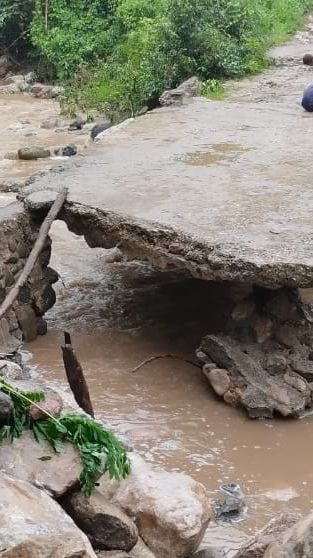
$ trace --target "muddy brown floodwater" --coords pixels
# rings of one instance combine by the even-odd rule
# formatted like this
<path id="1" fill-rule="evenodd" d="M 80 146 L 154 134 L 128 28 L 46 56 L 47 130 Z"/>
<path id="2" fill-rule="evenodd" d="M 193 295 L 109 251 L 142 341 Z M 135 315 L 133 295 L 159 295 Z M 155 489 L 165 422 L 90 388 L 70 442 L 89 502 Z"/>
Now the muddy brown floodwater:
<path id="1" fill-rule="evenodd" d="M 15 160 L 6 156 L 10 153 L 16 153 L 19 148 L 27 146 L 38 145 L 50 149 L 72 143 L 78 145 L 81 152 L 88 141 L 88 136 L 84 132 L 76 132 L 72 135 L 67 131 L 68 123 L 65 118 L 61 117 L 59 104 L 55 101 L 46 99 L 38 99 L 26 94 L 19 94 L 15 95 L 0 95 L 0 107 L 2 140 L 0 146 L 0 181 L 4 179 L 21 180 L 27 178 L 36 172 L 44 170 L 59 163 L 61 158 L 54 157 L 47 159 L 41 159 L 30 161 Z M 49 129 L 43 128 L 42 124 L 45 120 L 58 121 L 56 127 Z"/>
<path id="2" fill-rule="evenodd" d="M 33 360 L 52 382 L 65 384 L 60 348 L 63 329 L 69 330 L 86 374 L 97 416 L 101 418 L 150 461 L 172 470 L 183 470 L 202 482 L 216 498 L 221 482 L 238 482 L 246 495 L 249 509 L 247 517 L 239 526 L 248 532 L 261 526 L 279 510 L 300 510 L 306 513 L 313 505 L 313 448 L 310 440 L 313 424 L 313 417 L 298 421 L 251 421 L 242 413 L 225 405 L 215 397 L 198 369 L 186 363 L 172 360 L 159 360 L 147 365 L 135 374 L 130 371 L 139 363 L 150 356 L 171 353 L 194 359 L 194 351 L 201 337 L 211 326 L 212 320 L 223 322 L 227 308 L 227 289 L 221 285 L 212 293 L 211 283 L 185 279 L 177 274 L 154 271 L 146 264 L 137 262 L 119 263 L 106 263 L 106 250 L 88 248 L 83 239 L 69 233 L 64 224 L 57 222 L 53 228 L 53 253 L 52 264 L 60 273 L 65 285 L 58 284 L 58 304 L 48 313 L 49 333 L 27 346 L 33 355 Z"/>

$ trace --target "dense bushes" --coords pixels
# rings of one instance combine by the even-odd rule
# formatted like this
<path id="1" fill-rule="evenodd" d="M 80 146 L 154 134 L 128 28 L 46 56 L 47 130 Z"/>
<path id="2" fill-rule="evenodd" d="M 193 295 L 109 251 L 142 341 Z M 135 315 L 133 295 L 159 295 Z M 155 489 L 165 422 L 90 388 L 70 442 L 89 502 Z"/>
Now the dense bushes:
<path id="1" fill-rule="evenodd" d="M 175 85 L 183 78 L 196 74 L 205 79 L 235 77 L 259 71 L 266 63 L 266 50 L 272 44 L 283 39 L 301 23 L 304 13 L 313 6 L 313 0 L 153 0 L 52 0 L 0 0 L 0 34 L 8 46 L 21 34 L 26 48 L 25 38 L 31 42 L 31 54 L 36 56 L 44 75 L 69 82 L 66 101 L 79 104 L 84 108 L 97 107 L 117 116 L 131 114 L 147 102 L 153 103 L 163 89 Z"/>

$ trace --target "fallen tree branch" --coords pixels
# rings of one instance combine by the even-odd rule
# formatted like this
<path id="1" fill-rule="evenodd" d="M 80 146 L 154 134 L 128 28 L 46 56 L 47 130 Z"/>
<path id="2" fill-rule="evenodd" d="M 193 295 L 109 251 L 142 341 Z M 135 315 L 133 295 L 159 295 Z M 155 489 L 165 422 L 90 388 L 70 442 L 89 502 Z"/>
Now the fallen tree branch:
<path id="1" fill-rule="evenodd" d="M 65 341 L 61 348 L 62 348 L 64 366 L 69 384 L 75 400 L 81 409 L 82 409 L 94 419 L 94 413 L 87 384 L 82 367 L 79 362 L 76 356 L 71 342 L 71 338 L 69 332 L 64 332 L 64 337 Z"/>
<path id="2" fill-rule="evenodd" d="M 53 222 L 56 218 L 66 199 L 67 191 L 64 187 L 57 196 L 49 211 L 40 228 L 37 239 L 25 264 L 24 269 L 13 287 L 0 306 L 0 319 L 4 316 L 11 307 L 17 298 L 21 289 L 26 282 L 35 265 L 38 258 L 44 246 L 50 229 Z"/>
<path id="3" fill-rule="evenodd" d="M 177 355 L 169 354 L 165 354 L 163 355 L 159 355 L 151 357 L 150 357 L 142 362 L 137 366 L 133 369 L 132 368 L 131 373 L 135 373 L 136 372 L 146 365 L 156 360 L 168 358 L 178 360 L 186 363 L 198 368 L 203 368 L 198 364 L 189 359 L 185 359 Z"/>

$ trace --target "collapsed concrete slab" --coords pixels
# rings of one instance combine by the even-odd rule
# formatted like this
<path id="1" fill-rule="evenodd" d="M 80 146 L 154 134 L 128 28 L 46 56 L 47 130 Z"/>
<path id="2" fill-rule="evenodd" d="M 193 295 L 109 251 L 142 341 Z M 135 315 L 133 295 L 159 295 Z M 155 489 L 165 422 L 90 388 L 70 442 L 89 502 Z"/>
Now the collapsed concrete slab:
<path id="1" fill-rule="evenodd" d="M 311 157 L 311 144 L 303 139 L 311 137 L 311 119 L 302 117 L 297 101 L 307 79 L 299 73 L 292 84 L 291 96 L 282 107 L 278 98 L 266 96 L 258 102 L 231 99 L 222 103 L 196 98 L 185 106 L 159 109 L 129 123 L 93 146 L 91 153 L 67 164 L 63 172 L 53 172 L 36 179 L 33 186 L 44 189 L 66 185 L 69 189 L 68 209 L 80 219 L 88 220 L 94 226 L 98 223 L 98 244 L 121 242 L 125 249 L 142 249 L 153 262 L 183 267 L 194 276 L 206 279 L 248 282 L 268 287 L 313 285 L 313 226 L 309 208 L 313 206 L 312 178 L 308 162 Z"/>
<path id="2" fill-rule="evenodd" d="M 232 405 L 244 407 L 251 418 L 272 417 L 276 415 L 299 417 L 313 408 L 313 368 L 312 364 L 313 328 L 313 312 L 310 306 L 302 301 L 297 289 L 286 287 L 271 289 L 251 284 L 252 276 L 248 275 L 250 282 L 239 267 L 212 267 L 203 264 L 203 253 L 199 247 L 189 253 L 191 243 L 187 238 L 180 237 L 180 245 L 173 240 L 173 230 L 155 225 L 139 223 L 120 217 L 115 213 L 98 210 L 68 201 L 64 206 L 59 215 L 73 232 L 84 235 L 89 245 L 93 247 L 100 246 L 107 248 L 118 245 L 120 249 L 151 261 L 159 267 L 182 268 L 188 274 L 210 278 L 212 273 L 220 279 L 229 279 L 230 292 L 229 303 L 229 318 L 223 329 L 205 337 L 202 341 L 198 357 L 203 366 L 203 371 L 216 394 Z M 28 195 L 24 202 L 33 219 L 43 219 L 55 197 L 55 192 L 38 191 Z M 261 267 L 253 276 L 257 283 L 268 277 L 274 277 L 272 268 L 270 275 L 266 275 L 269 270 Z M 249 272 L 254 273 L 251 266 Z M 240 278 L 240 284 L 235 282 Z"/>

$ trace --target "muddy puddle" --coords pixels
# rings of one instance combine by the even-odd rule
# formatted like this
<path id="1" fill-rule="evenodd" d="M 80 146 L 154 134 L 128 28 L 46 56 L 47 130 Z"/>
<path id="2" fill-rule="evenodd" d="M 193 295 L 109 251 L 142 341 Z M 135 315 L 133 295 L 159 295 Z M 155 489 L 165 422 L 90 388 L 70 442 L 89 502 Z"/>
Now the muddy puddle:
<path id="1" fill-rule="evenodd" d="M 200 151 L 188 153 L 185 156 L 181 161 L 193 166 L 206 166 L 218 164 L 226 164 L 234 162 L 240 157 L 240 155 L 249 150 L 249 148 L 244 147 L 239 144 L 233 143 L 218 143 L 220 144 L 211 145 L 204 149 Z"/>
<path id="2" fill-rule="evenodd" d="M 221 403 L 212 393 L 199 369 L 183 361 L 167 359 L 157 360 L 132 373 L 133 368 L 148 357 L 170 353 L 194 361 L 194 351 L 202 335 L 223 323 L 229 310 L 227 286 L 185 279 L 178 274 L 154 271 L 146 264 L 135 262 L 107 263 L 105 250 L 89 249 L 82 238 L 76 237 L 67 231 L 63 223 L 55 223 L 53 230 L 53 251 L 52 265 L 61 275 L 64 285 L 58 283 L 58 304 L 48 313 L 49 333 L 26 347 L 33 353 L 33 360 L 51 382 L 65 385 L 60 349 L 63 329 L 71 332 L 77 353 L 85 369 L 96 413 L 123 438 L 150 461 L 172 470 L 183 470 L 202 482 L 215 498 L 219 496 L 218 485 L 227 482 L 239 483 L 247 497 L 248 515 L 239 527 L 248 533 L 261 526 L 278 511 L 295 510 L 306 512 L 311 509 L 313 502 L 313 473 L 312 468 L 313 450 L 310 442 L 313 417 L 297 421 L 250 421 L 243 414 Z"/>

